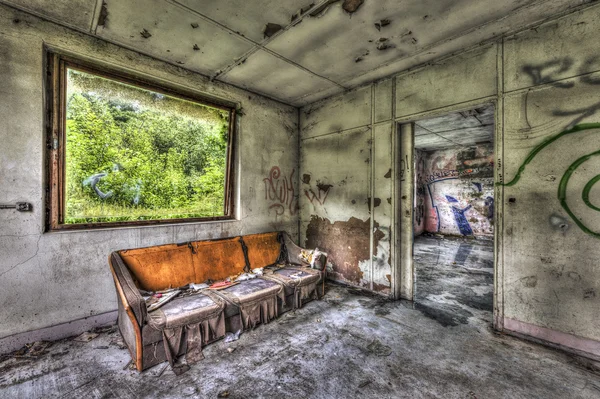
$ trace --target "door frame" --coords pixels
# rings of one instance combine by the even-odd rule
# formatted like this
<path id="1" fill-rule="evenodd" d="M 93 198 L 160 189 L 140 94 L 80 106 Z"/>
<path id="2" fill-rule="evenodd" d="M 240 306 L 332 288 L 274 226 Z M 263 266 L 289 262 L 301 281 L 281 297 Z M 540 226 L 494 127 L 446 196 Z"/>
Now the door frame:
<path id="1" fill-rule="evenodd" d="M 502 181 L 504 152 L 503 127 L 503 101 L 496 96 L 485 98 L 402 117 L 394 119 L 392 160 L 393 164 L 393 229 L 392 233 L 394 249 L 392 251 L 392 294 L 395 299 L 414 300 L 414 277 L 415 273 L 413 260 L 414 226 L 413 204 L 414 198 L 414 174 L 411 167 L 410 173 L 402 171 L 402 162 L 406 162 L 406 155 L 410 156 L 409 163 L 414 166 L 414 129 L 402 129 L 403 124 L 413 126 L 415 121 L 445 115 L 449 113 L 470 110 L 484 106 L 494 106 L 494 161 L 494 246 L 493 321 L 494 329 L 503 330 L 504 308 L 503 276 L 504 254 L 503 240 L 504 230 L 503 216 L 504 200 L 504 187 L 495 183 Z M 410 146 L 407 154 L 403 151 L 402 144 Z M 402 221 L 408 213 L 411 222 Z M 410 234 L 403 229 L 402 225 L 409 226 Z M 412 134 L 410 138 L 402 137 L 408 131 Z M 401 177 L 404 172 L 406 181 L 401 182 Z M 410 204 L 410 208 L 406 209 L 406 203 Z M 401 198 L 406 192 L 406 198 Z"/>

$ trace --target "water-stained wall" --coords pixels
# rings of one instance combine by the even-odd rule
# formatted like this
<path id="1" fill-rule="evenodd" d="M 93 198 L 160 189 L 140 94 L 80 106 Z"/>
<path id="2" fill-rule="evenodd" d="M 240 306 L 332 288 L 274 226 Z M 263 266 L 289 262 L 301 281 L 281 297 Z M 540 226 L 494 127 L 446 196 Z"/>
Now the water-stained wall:
<path id="1" fill-rule="evenodd" d="M 331 101 L 317 103 L 301 112 L 301 166 L 302 173 L 300 207 L 301 221 L 300 226 L 301 236 L 300 241 L 307 246 L 321 248 L 329 253 L 330 267 L 329 277 L 342 282 L 367 288 L 386 294 L 390 294 L 391 280 L 392 197 L 392 109 L 391 105 L 392 81 L 388 80 L 346 94 Z"/>
<path id="2" fill-rule="evenodd" d="M 600 53 L 597 44 L 597 33 L 600 29 L 600 6 L 596 5 L 500 40 L 398 75 L 393 79 L 380 82 L 304 107 L 301 111 L 301 174 L 310 174 L 312 181 L 330 185 L 326 202 L 322 204 L 302 195 L 300 202 L 301 241 L 337 251 L 331 258 L 334 278 L 355 285 L 376 287 L 375 277 L 390 273 L 390 268 L 382 260 L 394 256 L 396 245 L 392 211 L 384 193 L 394 193 L 395 181 L 412 166 L 380 150 L 394 141 L 392 122 L 407 122 L 490 104 L 496 105 L 496 127 L 493 168 L 496 185 L 493 205 L 496 218 L 495 324 L 497 328 L 532 336 L 580 351 L 600 355 L 600 273 L 597 260 L 600 256 L 600 180 L 597 176 L 600 164 Z M 480 204 L 483 215 L 491 209 Z M 370 238 L 370 254 L 366 243 L 367 234 Z M 388 172 L 394 179 L 384 179 Z"/>
<path id="3" fill-rule="evenodd" d="M 485 236 L 489 237 L 493 236 L 494 208 L 493 143 L 464 147 L 459 147 L 427 152 L 420 151 L 415 158 L 415 198 L 414 227 L 416 236 L 422 232 L 481 237 Z"/>
<path id="4" fill-rule="evenodd" d="M 108 254 L 113 250 L 277 230 L 285 230 L 297 237 L 298 165 L 298 116 L 297 109 L 224 84 L 211 82 L 205 77 L 70 30 L 0 5 L 0 122 L 0 203 L 32 202 L 34 211 L 22 213 L 11 210 L 0 210 L 0 315 L 0 339 L 14 334 L 68 322 L 85 317 L 109 314 L 117 309 L 116 294 L 107 262 Z M 44 80 L 44 45 L 153 79 L 211 95 L 240 104 L 235 155 L 235 209 L 237 220 L 230 221 L 53 233 L 44 233 L 45 163 Z"/>

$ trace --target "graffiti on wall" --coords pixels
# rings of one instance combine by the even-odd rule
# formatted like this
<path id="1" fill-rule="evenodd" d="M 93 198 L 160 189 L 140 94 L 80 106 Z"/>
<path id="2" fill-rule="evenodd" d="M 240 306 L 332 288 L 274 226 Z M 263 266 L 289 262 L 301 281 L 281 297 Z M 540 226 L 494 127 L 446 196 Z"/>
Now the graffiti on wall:
<path id="1" fill-rule="evenodd" d="M 311 204 L 315 205 L 315 203 L 322 205 L 324 205 L 330 190 L 333 186 L 329 184 L 318 183 L 314 191 L 313 188 L 305 189 L 304 191 L 305 195 L 311 203 Z"/>
<path id="2" fill-rule="evenodd" d="M 600 150 L 586 154 L 574 161 L 567 169 L 563 175 L 559 183 L 557 197 L 562 207 L 565 211 L 578 226 L 582 230 L 586 233 L 598 238 L 600 238 L 600 232 L 591 230 L 585 223 L 574 214 L 567 202 L 566 194 L 569 181 L 574 173 L 579 167 L 592 158 L 600 155 Z M 505 183 L 497 183 L 504 186 L 513 186 L 517 184 L 521 177 L 526 167 L 536 156 L 540 152 L 562 137 L 594 129 L 600 129 L 600 123 L 589 123 L 587 124 L 579 124 L 569 129 L 563 131 L 547 139 L 534 148 L 527 156 L 519 168 L 515 176 L 509 181 Z M 582 189 L 581 196 L 583 201 L 587 207 L 596 211 L 600 211 L 600 207 L 592 204 L 589 198 L 590 192 L 593 186 L 600 181 L 600 175 L 596 175 L 587 182 Z"/>
<path id="3" fill-rule="evenodd" d="M 273 209 L 278 217 L 279 216 L 283 215 L 287 209 L 291 215 L 295 215 L 298 209 L 297 198 L 294 187 L 293 180 L 295 169 L 291 171 L 289 178 L 286 176 L 282 176 L 280 168 L 277 166 L 273 166 L 270 171 L 268 176 L 263 179 L 265 187 L 265 200 L 270 202 L 269 210 Z"/>
<path id="4" fill-rule="evenodd" d="M 600 85 L 600 79 L 586 73 L 589 65 L 597 63 L 600 56 L 591 56 L 584 61 L 579 70 L 575 70 L 573 60 L 567 57 L 536 65 L 525 65 L 523 69 L 531 78 L 534 84 L 552 83 L 554 87 L 561 89 L 572 89 L 575 85 L 575 78 L 568 81 L 559 81 L 560 74 L 568 73 L 581 75 L 577 80 L 585 85 Z M 562 117 L 573 117 L 562 131 L 548 138 L 532 149 L 525 158 L 514 177 L 507 182 L 496 184 L 506 186 L 514 186 L 519 182 L 528 164 L 542 151 L 561 138 L 593 130 L 600 129 L 600 123 L 580 123 L 585 119 L 596 115 L 600 110 L 600 101 L 590 105 L 578 108 L 565 110 L 559 109 L 552 111 L 552 115 Z M 574 173 L 583 165 L 590 160 L 600 155 L 600 149 L 589 153 L 578 158 L 567 167 L 559 182 L 557 190 L 557 197 L 560 204 L 563 209 L 577 226 L 585 233 L 600 239 L 600 231 L 595 231 L 587 225 L 583 218 L 577 216 L 567 202 L 567 188 Z M 600 207 L 592 203 L 590 199 L 590 193 L 592 189 L 600 180 L 600 175 L 596 175 L 588 180 L 581 190 L 581 199 L 587 208 L 599 212 Z"/>

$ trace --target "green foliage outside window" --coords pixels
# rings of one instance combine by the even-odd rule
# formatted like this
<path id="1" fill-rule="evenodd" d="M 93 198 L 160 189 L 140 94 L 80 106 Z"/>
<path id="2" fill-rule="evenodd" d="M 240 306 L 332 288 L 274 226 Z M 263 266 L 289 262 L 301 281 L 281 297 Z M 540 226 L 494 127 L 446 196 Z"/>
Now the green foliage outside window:
<path id="1" fill-rule="evenodd" d="M 67 100 L 65 178 L 65 209 L 64 222 L 68 224 L 224 216 L 225 180 L 229 123 L 229 113 L 223 110 L 161 94 L 72 69 L 67 70 Z"/>

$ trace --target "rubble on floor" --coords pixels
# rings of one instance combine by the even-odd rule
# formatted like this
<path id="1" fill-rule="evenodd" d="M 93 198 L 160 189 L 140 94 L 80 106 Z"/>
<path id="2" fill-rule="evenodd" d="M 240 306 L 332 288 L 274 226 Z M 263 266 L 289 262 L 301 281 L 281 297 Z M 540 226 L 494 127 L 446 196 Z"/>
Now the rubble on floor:
<path id="1" fill-rule="evenodd" d="M 130 368 L 130 354 L 120 342 L 120 335 L 115 326 L 93 331 L 100 335 L 88 342 L 79 342 L 69 339 L 29 346 L 0 360 L 0 391 L 5 398 L 95 397 L 154 398 L 213 398 L 292 397 L 329 398 L 350 397 L 373 398 L 406 397 L 414 398 L 453 397 L 498 398 L 502 397 L 597 398 L 600 394 L 600 369 L 596 363 L 545 347 L 493 332 L 488 321 L 475 316 L 468 316 L 465 324 L 445 326 L 427 317 L 409 302 L 397 302 L 375 295 L 362 295 L 363 291 L 330 285 L 323 300 L 311 302 L 301 309 L 283 314 L 278 322 L 260 326 L 239 336 L 238 341 L 228 342 L 220 341 L 203 349 L 204 360 L 191 366 L 188 372 L 177 377 L 165 362 L 140 373 Z"/>

